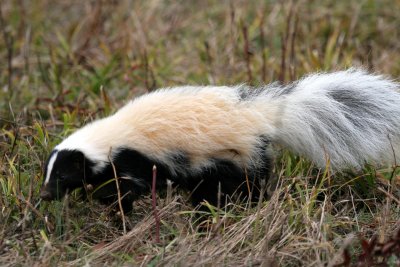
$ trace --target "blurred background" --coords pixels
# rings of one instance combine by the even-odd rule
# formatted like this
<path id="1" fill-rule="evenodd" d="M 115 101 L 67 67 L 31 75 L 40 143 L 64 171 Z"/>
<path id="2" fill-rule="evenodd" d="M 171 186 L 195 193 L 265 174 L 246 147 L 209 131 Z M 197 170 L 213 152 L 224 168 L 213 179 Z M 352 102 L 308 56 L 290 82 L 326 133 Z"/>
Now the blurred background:
<path id="1" fill-rule="evenodd" d="M 288 82 L 310 72 L 335 70 L 358 66 L 396 77 L 400 74 L 400 17 L 400 2 L 395 0 L 329 1 L 302 0 L 298 1 L 168 1 L 151 0 L 145 1 L 101 0 L 95 1 L 37 0 L 33 1 L 16 0 L 1 2 L 0 37 L 0 49 L 1 115 L 7 117 L 10 106 L 19 111 L 23 108 L 35 107 L 38 111 L 46 113 L 49 102 L 57 109 L 59 105 L 91 105 L 86 96 L 99 96 L 102 89 L 112 101 L 124 99 L 161 87 L 189 84 L 225 84 L 246 83 L 257 85 L 274 81 Z"/>

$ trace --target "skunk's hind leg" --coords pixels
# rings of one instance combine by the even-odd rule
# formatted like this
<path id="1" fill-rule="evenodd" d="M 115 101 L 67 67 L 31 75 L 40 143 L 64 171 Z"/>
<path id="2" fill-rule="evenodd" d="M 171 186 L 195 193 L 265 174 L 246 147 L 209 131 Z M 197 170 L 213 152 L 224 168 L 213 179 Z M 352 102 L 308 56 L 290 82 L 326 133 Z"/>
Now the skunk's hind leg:
<path id="1" fill-rule="evenodd" d="M 222 207 L 229 203 L 239 200 L 244 201 L 257 201 L 261 197 L 265 199 L 269 197 L 269 188 L 274 189 L 276 185 L 276 182 L 269 183 L 271 167 L 271 160 L 269 159 L 265 161 L 262 167 L 254 170 L 246 170 L 239 167 L 230 161 L 224 160 L 216 160 L 214 167 L 205 169 L 202 173 L 193 179 L 192 181 L 197 181 L 188 187 L 191 193 L 191 199 L 194 206 L 197 206 L 204 201 L 208 202 L 212 205 Z"/>

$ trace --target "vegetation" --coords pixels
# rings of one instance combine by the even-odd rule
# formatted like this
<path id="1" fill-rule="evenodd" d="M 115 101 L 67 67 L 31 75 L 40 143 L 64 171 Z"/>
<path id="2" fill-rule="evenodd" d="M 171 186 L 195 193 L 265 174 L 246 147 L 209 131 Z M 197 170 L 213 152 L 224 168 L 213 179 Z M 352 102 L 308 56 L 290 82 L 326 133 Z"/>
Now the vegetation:
<path id="1" fill-rule="evenodd" d="M 396 166 L 381 170 L 369 165 L 362 173 L 348 173 L 336 175 L 316 169 L 308 162 L 283 150 L 276 162 L 274 172 L 278 180 L 278 188 L 270 200 L 254 204 L 234 203 L 224 208 L 213 207 L 204 203 L 209 212 L 198 211 L 187 202 L 188 193 L 170 188 L 165 196 L 157 196 L 157 207 L 161 230 L 157 233 L 150 196 L 136 202 L 134 212 L 126 216 L 123 226 L 120 214 L 93 201 L 84 201 L 75 192 L 61 202 L 44 203 L 39 197 L 45 160 L 52 148 L 64 137 L 87 122 L 111 113 L 129 99 L 157 88 L 186 84 L 228 84 L 247 83 L 255 85 L 277 81 L 287 83 L 313 71 L 327 71 L 359 66 L 397 78 L 400 74 L 400 2 L 387 0 L 335 1 L 302 0 L 298 1 L 146 1 L 102 0 L 96 1 L 6 0 L 0 2 L 0 160 L 0 266 L 108 265 L 159 266 L 369 266 L 376 264 L 400 266 L 400 206 L 399 178 Z M 161 242 L 155 242 L 158 234 Z"/>

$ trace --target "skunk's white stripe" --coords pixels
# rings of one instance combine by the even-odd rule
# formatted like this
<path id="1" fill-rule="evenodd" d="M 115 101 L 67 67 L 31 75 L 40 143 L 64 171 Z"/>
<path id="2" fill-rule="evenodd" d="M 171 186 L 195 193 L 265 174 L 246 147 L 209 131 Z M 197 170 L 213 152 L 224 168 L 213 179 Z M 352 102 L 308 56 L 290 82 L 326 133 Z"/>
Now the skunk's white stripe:
<path id="1" fill-rule="evenodd" d="M 148 157 L 162 162 L 171 168 L 172 173 L 198 172 L 214 164 L 213 158 L 226 159 L 240 166 L 255 167 L 262 158 L 263 137 L 310 159 L 319 166 L 324 167 L 328 160 L 332 169 L 339 170 L 349 167 L 361 168 L 366 162 L 375 163 L 393 163 L 394 155 L 400 155 L 400 103 L 399 84 L 385 77 L 368 73 L 362 70 L 351 69 L 346 71 L 313 74 L 287 86 L 273 84 L 254 90 L 245 86 L 221 87 L 192 87 L 188 86 L 159 90 L 132 100 L 112 116 L 92 122 L 74 133 L 57 146 L 57 150 L 75 150 L 82 151 L 86 157 L 95 163 L 93 172 L 99 172 L 118 149 L 125 148 L 137 150 Z M 191 163 L 190 170 L 175 163 L 175 153 L 184 152 Z M 57 153 L 49 161 L 46 181 L 48 181 Z"/>
<path id="2" fill-rule="evenodd" d="M 51 174 L 55 161 L 57 157 L 58 152 L 55 152 L 51 157 L 47 166 L 47 174 L 45 180 L 44 185 L 47 185 L 48 181 L 49 182 Z"/>

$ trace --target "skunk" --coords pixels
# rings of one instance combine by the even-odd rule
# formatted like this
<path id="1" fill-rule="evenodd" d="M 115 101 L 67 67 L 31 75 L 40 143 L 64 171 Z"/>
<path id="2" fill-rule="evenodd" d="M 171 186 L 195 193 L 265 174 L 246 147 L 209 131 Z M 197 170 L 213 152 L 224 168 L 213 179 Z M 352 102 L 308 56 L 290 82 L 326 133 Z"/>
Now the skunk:
<path id="1" fill-rule="evenodd" d="M 327 167 L 334 171 L 340 171 L 347 168 L 359 169 L 366 163 L 386 164 L 395 162 L 395 157 L 400 150 L 400 101 L 399 84 L 380 75 L 370 74 L 363 70 L 352 69 L 331 73 L 320 73 L 309 75 L 294 83 L 284 86 L 275 83 L 258 88 L 251 88 L 244 85 L 234 86 L 189 86 L 161 89 L 134 99 L 111 116 L 90 123 L 72 134 L 54 148 L 49 157 L 44 170 L 44 180 L 41 191 L 41 198 L 45 200 L 61 199 L 67 192 L 92 184 L 94 197 L 104 202 L 116 201 L 117 192 L 115 176 L 118 180 L 124 209 L 131 210 L 133 200 L 151 191 L 153 165 L 157 167 L 157 189 L 165 188 L 167 180 L 190 192 L 192 200 L 195 205 L 205 200 L 216 205 L 222 196 L 226 201 L 235 196 L 248 199 L 251 195 L 249 188 L 260 190 L 261 182 L 269 179 L 273 161 L 272 145 L 277 144 L 307 158 L 320 167 Z"/>

